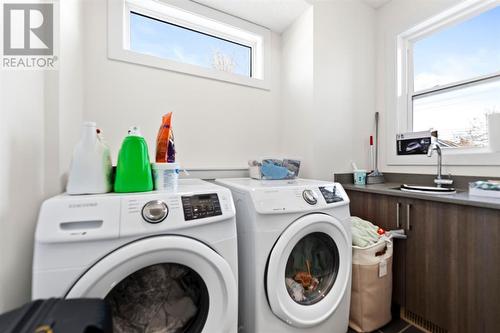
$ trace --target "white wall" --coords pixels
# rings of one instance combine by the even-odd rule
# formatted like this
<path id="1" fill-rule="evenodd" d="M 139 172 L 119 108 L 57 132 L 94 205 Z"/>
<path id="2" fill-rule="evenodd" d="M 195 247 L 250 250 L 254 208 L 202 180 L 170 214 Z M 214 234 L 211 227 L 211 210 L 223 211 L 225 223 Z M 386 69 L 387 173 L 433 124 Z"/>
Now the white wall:
<path id="1" fill-rule="evenodd" d="M 341 0 L 339 1 L 318 1 L 314 6 L 314 36 L 315 40 L 314 53 L 314 144 L 313 177 L 323 179 L 331 179 L 332 172 L 339 173 L 352 172 L 351 161 L 355 161 L 360 168 L 368 168 L 368 157 L 369 137 L 373 132 L 375 98 L 374 93 L 375 71 L 375 49 L 374 40 L 375 10 L 360 1 Z"/>
<path id="2" fill-rule="evenodd" d="M 389 165 L 388 152 L 395 150 L 396 109 L 395 105 L 396 51 L 396 36 L 417 24 L 461 2 L 461 0 L 440 0 L 426 1 L 404 0 L 393 0 L 386 5 L 380 8 L 377 12 L 376 43 L 377 47 L 377 59 L 376 68 L 377 72 L 376 91 L 376 105 L 381 114 L 381 137 L 380 144 L 381 152 L 380 157 L 381 169 L 386 172 L 421 173 L 435 174 L 436 170 L 436 157 L 429 159 L 429 165 L 406 166 L 402 165 Z M 445 166 L 443 172 L 455 175 L 496 176 L 500 174 L 498 166 Z M 446 154 L 443 158 L 443 162 L 446 163 Z"/>
<path id="3" fill-rule="evenodd" d="M 332 179 L 332 172 L 342 173 L 351 171 L 351 161 L 355 161 L 361 167 L 368 167 L 368 156 L 369 136 L 372 132 L 374 115 L 375 50 L 374 41 L 375 10 L 357 1 L 315 1 L 312 9 L 296 21 L 283 35 L 283 101 L 282 101 L 284 125 L 283 151 L 300 156 L 303 162 L 303 177 L 323 179 Z"/>
<path id="4" fill-rule="evenodd" d="M 314 90 L 313 74 L 314 68 L 313 64 L 314 60 L 313 53 L 314 45 L 313 41 L 314 25 L 314 10 L 312 6 L 298 18 L 282 35 L 282 74 L 281 117 L 282 121 L 280 125 L 281 139 L 281 149 L 288 157 L 298 158 L 303 161 L 301 168 L 301 176 L 312 174 L 312 166 L 305 161 L 313 161 L 313 140 L 309 139 L 313 124 L 312 113 Z"/>
<path id="5" fill-rule="evenodd" d="M 2 145 L 0 152 L 0 185 L 0 247 L 0 313 L 19 305 L 30 299 L 31 266 L 33 243 L 33 233 L 39 206 L 44 196 L 44 185 L 43 181 L 44 167 L 44 76 L 43 72 L 29 71 L 1 71 L 0 76 L 0 138 Z"/>
<path id="6" fill-rule="evenodd" d="M 63 185 L 62 176 L 66 172 L 69 161 L 68 150 L 71 150 L 77 138 L 81 121 L 82 95 L 81 37 L 79 28 L 82 13 L 79 0 L 65 0 L 60 3 L 61 21 L 59 71 L 0 71 L 0 139 L 3 145 L 0 151 L 0 185 L 0 263 L 0 313 L 21 305 L 31 299 L 31 272 L 34 232 L 39 208 L 42 201 L 49 196 L 61 192 Z"/>
<path id="7" fill-rule="evenodd" d="M 85 108 L 84 119 L 96 121 L 114 153 L 114 164 L 120 146 L 129 126 L 139 125 L 148 143 L 151 154 L 155 149 L 154 145 L 162 114 L 173 111 L 173 126 L 177 151 L 177 159 L 185 168 L 245 168 L 249 158 L 278 153 L 279 147 L 279 134 L 280 80 L 280 35 L 272 34 L 272 47 L 271 90 L 269 91 L 202 78 L 108 59 L 107 54 L 106 1 L 93 0 L 85 2 Z"/>
<path id="8" fill-rule="evenodd" d="M 58 120 L 60 141 L 59 142 L 59 171 L 58 176 L 59 192 L 63 187 L 71 159 L 73 150 L 80 137 L 83 119 L 84 99 L 84 50 L 83 37 L 84 33 L 83 28 L 83 3 L 87 0 L 65 0 L 61 2 L 61 10 L 64 15 L 61 15 L 61 32 L 60 67 L 58 81 L 59 92 L 58 97 L 58 104 L 59 116 Z"/>

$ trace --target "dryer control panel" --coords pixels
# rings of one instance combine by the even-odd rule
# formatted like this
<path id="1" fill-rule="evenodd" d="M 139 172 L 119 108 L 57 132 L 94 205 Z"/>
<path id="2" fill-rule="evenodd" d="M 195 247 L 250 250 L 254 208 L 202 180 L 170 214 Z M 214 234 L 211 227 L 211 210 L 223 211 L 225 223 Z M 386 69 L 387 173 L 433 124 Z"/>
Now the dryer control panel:
<path id="1" fill-rule="evenodd" d="M 187 196 L 182 196 L 182 203 L 184 214 L 184 219 L 188 221 L 215 216 L 222 215 L 222 212 L 218 196 L 216 193 L 209 193 L 211 194 L 206 194 Z"/>
<path id="2" fill-rule="evenodd" d="M 252 199 L 257 213 L 262 214 L 279 214 L 286 213 L 315 211 L 349 205 L 349 199 L 341 184 L 332 182 L 310 181 L 299 180 L 294 183 L 290 183 L 288 186 L 282 185 L 275 185 L 274 181 L 267 181 L 257 188 L 250 189 L 248 192 Z"/>

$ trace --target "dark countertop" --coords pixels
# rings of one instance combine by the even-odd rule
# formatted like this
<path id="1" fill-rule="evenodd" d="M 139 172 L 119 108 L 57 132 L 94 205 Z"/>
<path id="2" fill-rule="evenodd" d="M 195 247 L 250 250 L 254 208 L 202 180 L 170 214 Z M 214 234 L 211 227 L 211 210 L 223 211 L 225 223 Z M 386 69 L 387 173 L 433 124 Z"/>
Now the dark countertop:
<path id="1" fill-rule="evenodd" d="M 349 183 L 342 183 L 342 186 L 347 190 L 372 193 L 417 199 L 434 201 L 453 204 L 472 206 L 484 208 L 496 209 L 500 210 L 500 199 L 488 197 L 476 196 L 470 196 L 467 190 L 458 190 L 456 194 L 441 195 L 431 194 L 426 194 L 407 192 L 395 189 L 400 187 L 401 183 L 397 183 L 389 182 L 390 183 L 366 185 L 356 185 Z"/>

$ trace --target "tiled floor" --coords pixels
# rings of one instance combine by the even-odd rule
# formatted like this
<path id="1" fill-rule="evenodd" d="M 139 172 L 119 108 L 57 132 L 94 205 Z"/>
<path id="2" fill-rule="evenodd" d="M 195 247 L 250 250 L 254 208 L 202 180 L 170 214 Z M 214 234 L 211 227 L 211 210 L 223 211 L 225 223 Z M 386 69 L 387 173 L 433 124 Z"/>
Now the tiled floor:
<path id="1" fill-rule="evenodd" d="M 392 321 L 388 324 L 380 329 L 374 332 L 375 333 L 421 333 L 425 332 L 412 325 L 398 318 Z M 350 327 L 347 333 L 355 333 L 357 332 L 351 329 Z"/>

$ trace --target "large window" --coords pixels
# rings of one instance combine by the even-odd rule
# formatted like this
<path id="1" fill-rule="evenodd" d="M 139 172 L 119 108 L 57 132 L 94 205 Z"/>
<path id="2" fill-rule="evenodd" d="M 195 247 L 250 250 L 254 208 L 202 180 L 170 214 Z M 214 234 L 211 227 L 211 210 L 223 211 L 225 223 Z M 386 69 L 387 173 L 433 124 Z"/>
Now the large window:
<path id="1" fill-rule="evenodd" d="M 433 129 L 438 130 L 441 146 L 453 148 L 482 148 L 488 146 L 488 129 L 487 122 L 488 114 L 500 112 L 500 6 L 484 2 L 481 8 L 464 8 L 462 12 L 458 11 L 451 17 L 437 18 L 433 24 L 412 31 L 404 35 L 400 41 L 403 45 L 403 65 L 400 69 L 406 72 L 401 75 L 406 83 L 401 81 L 403 88 L 408 90 L 401 95 L 407 100 L 399 105 L 402 113 L 407 113 L 402 117 L 406 119 L 407 130 L 419 131 Z"/>
<path id="2" fill-rule="evenodd" d="M 108 54 L 110 58 L 183 73 L 262 88 L 269 89 L 268 73 L 270 64 L 270 30 L 190 1 L 166 0 L 108 0 Z"/>

